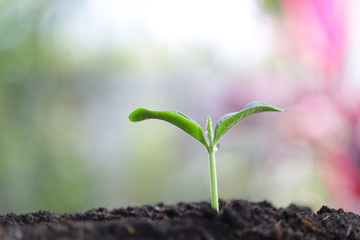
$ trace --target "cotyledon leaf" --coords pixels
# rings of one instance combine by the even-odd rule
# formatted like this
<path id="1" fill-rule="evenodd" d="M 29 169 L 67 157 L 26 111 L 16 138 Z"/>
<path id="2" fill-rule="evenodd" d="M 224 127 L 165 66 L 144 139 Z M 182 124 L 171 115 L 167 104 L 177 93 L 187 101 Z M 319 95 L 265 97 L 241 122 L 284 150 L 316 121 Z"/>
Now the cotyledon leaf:
<path id="1" fill-rule="evenodd" d="M 235 112 L 227 114 L 221 117 L 216 124 L 214 132 L 214 137 L 213 144 L 215 144 L 219 141 L 221 137 L 233 127 L 239 123 L 243 120 L 256 113 L 258 113 L 266 111 L 275 111 L 280 112 L 285 110 L 276 107 L 260 102 L 250 102 L 245 108 L 238 112 Z"/>
<path id="2" fill-rule="evenodd" d="M 208 145 L 204 137 L 203 131 L 198 123 L 189 117 L 182 113 L 174 110 L 164 111 L 153 111 L 143 108 L 138 108 L 132 112 L 129 116 L 129 118 L 132 122 L 136 122 L 141 121 L 148 119 L 156 119 L 166 121 L 180 128 L 192 136 L 200 142 L 208 149 Z"/>

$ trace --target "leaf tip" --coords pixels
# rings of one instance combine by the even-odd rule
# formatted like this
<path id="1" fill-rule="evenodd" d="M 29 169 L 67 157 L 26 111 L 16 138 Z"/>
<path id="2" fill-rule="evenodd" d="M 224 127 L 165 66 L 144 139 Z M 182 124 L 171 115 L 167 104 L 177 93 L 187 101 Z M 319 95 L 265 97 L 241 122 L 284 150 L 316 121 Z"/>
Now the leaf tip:
<path id="1" fill-rule="evenodd" d="M 211 124 L 210 125 L 213 123 L 212 122 L 210 115 L 209 115 L 207 119 L 207 125 Z"/>
<path id="2" fill-rule="evenodd" d="M 128 117 L 130 121 L 135 122 L 141 121 L 145 119 L 143 113 L 148 110 L 142 108 L 137 108 L 137 109 L 130 113 Z"/>
<path id="3" fill-rule="evenodd" d="M 286 110 L 281 108 L 276 107 L 260 101 L 254 101 L 250 103 L 243 109 L 247 109 L 255 107 L 265 107 L 269 109 L 265 110 L 266 111 L 271 111 L 282 112 L 286 112 Z"/>
<path id="4" fill-rule="evenodd" d="M 275 109 L 279 112 L 286 112 L 286 109 L 278 108 Z"/>

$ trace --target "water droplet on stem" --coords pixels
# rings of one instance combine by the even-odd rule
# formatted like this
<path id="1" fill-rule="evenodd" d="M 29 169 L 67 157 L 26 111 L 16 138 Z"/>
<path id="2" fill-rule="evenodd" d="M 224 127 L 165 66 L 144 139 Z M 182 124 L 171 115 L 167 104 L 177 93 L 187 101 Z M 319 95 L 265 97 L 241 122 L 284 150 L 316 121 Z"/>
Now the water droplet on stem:
<path id="1" fill-rule="evenodd" d="M 220 146 L 220 144 L 218 143 L 213 147 L 215 148 L 213 148 L 215 152 L 219 150 Z"/>

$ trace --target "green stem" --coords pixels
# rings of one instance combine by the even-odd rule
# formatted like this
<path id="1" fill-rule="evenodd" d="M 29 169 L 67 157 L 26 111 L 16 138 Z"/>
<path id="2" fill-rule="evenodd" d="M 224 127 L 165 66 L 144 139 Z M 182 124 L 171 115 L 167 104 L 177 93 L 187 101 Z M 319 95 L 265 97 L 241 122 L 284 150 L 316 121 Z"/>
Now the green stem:
<path id="1" fill-rule="evenodd" d="M 218 213 L 219 211 L 218 197 L 217 184 L 216 169 L 215 152 L 212 146 L 208 150 L 209 154 L 209 158 L 210 174 L 210 182 L 211 200 L 212 206 Z"/>

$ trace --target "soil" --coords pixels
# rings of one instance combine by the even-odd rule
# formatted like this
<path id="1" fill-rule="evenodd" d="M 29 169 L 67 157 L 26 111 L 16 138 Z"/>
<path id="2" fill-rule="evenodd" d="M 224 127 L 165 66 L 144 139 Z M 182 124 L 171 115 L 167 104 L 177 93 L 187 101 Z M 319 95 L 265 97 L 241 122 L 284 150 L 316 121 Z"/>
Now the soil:
<path id="1" fill-rule="evenodd" d="M 12 214 L 0 215 L 0 239 L 12 240 L 19 239 L 29 240 L 55 239 L 82 239 L 86 240 L 99 239 L 105 240 L 122 239 L 139 239 L 143 240 L 152 239 L 204 239 L 208 240 L 217 239 L 271 240 L 280 239 L 307 239 L 311 240 L 360 239 L 360 216 L 340 209 L 336 210 L 324 206 L 315 213 L 310 208 L 295 205 L 291 205 L 285 208 L 276 208 L 266 201 L 255 203 L 242 200 L 220 201 L 221 210 L 219 214 L 211 208 L 210 204 L 205 202 L 195 203 L 181 203 L 174 205 L 157 204 L 107 210 L 106 208 L 97 208 L 83 213 L 67 214 L 58 214 L 46 211 L 24 214 Z"/>

